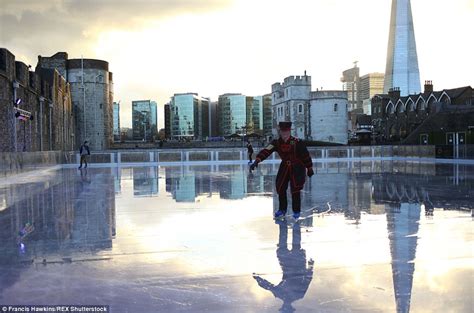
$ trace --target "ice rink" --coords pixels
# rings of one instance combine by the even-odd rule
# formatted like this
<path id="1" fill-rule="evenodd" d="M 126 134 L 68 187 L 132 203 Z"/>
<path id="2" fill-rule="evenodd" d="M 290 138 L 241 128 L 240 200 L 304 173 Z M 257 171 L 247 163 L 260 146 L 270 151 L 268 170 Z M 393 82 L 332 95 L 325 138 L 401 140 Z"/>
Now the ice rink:
<path id="1" fill-rule="evenodd" d="M 380 162 L 362 162 L 316 163 L 314 176 L 307 182 L 302 193 L 302 219 L 296 223 L 291 217 L 277 223 L 272 218 L 278 199 L 273 190 L 277 164 L 263 164 L 251 175 L 246 164 L 143 167 L 93 167 L 80 171 L 76 169 L 46 169 L 4 178 L 0 182 L 0 304 L 60 304 L 109 305 L 112 312 L 298 312 L 473 312 L 474 244 L 472 210 L 474 206 L 474 165 L 386 161 Z"/>

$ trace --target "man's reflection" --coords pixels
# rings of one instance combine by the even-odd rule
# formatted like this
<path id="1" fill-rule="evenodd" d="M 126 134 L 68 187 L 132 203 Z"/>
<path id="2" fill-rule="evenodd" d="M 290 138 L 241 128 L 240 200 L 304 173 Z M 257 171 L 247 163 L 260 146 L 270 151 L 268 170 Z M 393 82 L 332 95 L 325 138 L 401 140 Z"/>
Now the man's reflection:
<path id="1" fill-rule="evenodd" d="M 288 232 L 287 220 L 282 221 L 276 221 L 279 225 L 279 240 L 276 253 L 283 273 L 282 281 L 277 286 L 255 274 L 254 278 L 261 287 L 272 292 L 275 297 L 280 299 L 284 302 L 280 310 L 281 312 L 294 312 L 295 310 L 292 306 L 293 302 L 303 298 L 308 289 L 313 276 L 313 268 L 314 262 L 311 258 L 306 265 L 306 253 L 304 249 L 301 249 L 301 228 L 299 223 L 294 223 L 293 228 L 292 248 L 290 251 L 287 246 Z"/>
<path id="2" fill-rule="evenodd" d="M 86 168 L 81 168 L 80 171 L 81 180 L 83 183 L 87 183 L 90 184 L 91 182 L 91 180 L 88 174 L 88 169 Z"/>

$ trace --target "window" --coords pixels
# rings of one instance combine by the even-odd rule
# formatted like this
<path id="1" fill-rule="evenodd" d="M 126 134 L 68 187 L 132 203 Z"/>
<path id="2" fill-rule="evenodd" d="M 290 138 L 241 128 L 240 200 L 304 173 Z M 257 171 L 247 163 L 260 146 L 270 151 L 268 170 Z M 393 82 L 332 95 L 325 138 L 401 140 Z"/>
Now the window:
<path id="1" fill-rule="evenodd" d="M 336 102 L 334 105 L 334 112 L 337 112 L 338 108 L 338 104 Z"/>
<path id="2" fill-rule="evenodd" d="M 298 108 L 298 112 L 301 113 L 303 112 L 303 105 L 301 104 L 299 104 Z"/>

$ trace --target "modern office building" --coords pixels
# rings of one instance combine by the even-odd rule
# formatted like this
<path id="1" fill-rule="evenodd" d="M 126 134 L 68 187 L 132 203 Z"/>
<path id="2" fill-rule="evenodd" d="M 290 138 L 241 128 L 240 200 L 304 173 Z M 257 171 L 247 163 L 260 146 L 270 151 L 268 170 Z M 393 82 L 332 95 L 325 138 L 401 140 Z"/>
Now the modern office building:
<path id="1" fill-rule="evenodd" d="M 392 0 L 391 18 L 390 25 L 390 30 L 387 54 L 384 88 L 385 95 L 393 88 L 399 88 L 401 96 L 417 94 L 421 92 L 420 77 L 412 13 L 410 0 Z"/>
<path id="2" fill-rule="evenodd" d="M 271 97 L 271 93 L 266 95 L 253 97 L 253 104 L 250 117 L 251 117 L 253 127 L 252 132 L 265 137 L 272 135 L 272 114 Z"/>
<path id="3" fill-rule="evenodd" d="M 239 134 L 243 135 L 252 134 L 256 134 L 260 136 L 271 135 L 272 123 L 272 115 L 271 94 L 255 97 L 243 95 L 239 93 L 228 93 L 219 96 L 217 108 L 218 131 L 220 136 L 228 136 L 234 134 Z"/>
<path id="4" fill-rule="evenodd" d="M 263 96 L 263 135 L 267 138 L 268 138 L 273 135 L 272 134 L 273 125 L 272 116 L 272 110 L 273 112 L 272 105 L 272 98 L 271 94 L 268 94 Z"/>
<path id="5" fill-rule="evenodd" d="M 113 132 L 114 140 L 115 142 L 120 141 L 121 137 L 120 130 L 120 102 L 114 102 L 113 105 Z"/>
<path id="6" fill-rule="evenodd" d="M 156 102 L 149 100 L 141 100 L 137 101 L 132 101 L 132 117 L 133 139 L 134 140 L 153 141 L 157 139 L 158 130 L 157 129 L 157 106 Z"/>
<path id="7" fill-rule="evenodd" d="M 210 122 L 211 120 L 210 127 L 210 137 L 214 137 L 219 136 L 218 120 L 217 113 L 218 102 L 217 101 L 213 101 L 209 103 L 210 107 Z"/>
<path id="8" fill-rule="evenodd" d="M 383 94 L 384 82 L 384 73 L 370 73 L 360 77 L 360 85 L 359 95 L 362 102 L 363 108 L 363 113 L 371 116 L 371 99 L 377 94 Z"/>
<path id="9" fill-rule="evenodd" d="M 209 98 L 200 97 L 197 93 L 183 93 L 181 94 L 175 94 L 171 99 L 169 106 L 170 114 L 169 118 L 170 122 L 170 131 L 172 139 L 186 139 L 190 140 L 197 139 L 204 139 L 211 135 L 212 125 L 216 121 L 212 121 L 211 108 Z"/>
<path id="10" fill-rule="evenodd" d="M 362 110 L 362 102 L 360 94 L 360 70 L 358 66 L 356 61 L 354 67 L 350 69 L 344 71 L 342 75 L 341 81 L 343 84 L 343 91 L 347 91 L 348 97 L 349 106 L 348 111 L 351 112 L 354 110 L 358 110 L 361 114 Z"/>
<path id="11" fill-rule="evenodd" d="M 253 127 L 253 122 L 251 118 L 251 113 L 253 105 L 253 97 L 249 97 L 238 93 L 228 93 L 219 96 L 218 101 L 217 114 L 217 118 L 219 122 L 219 134 L 222 136 L 228 136 L 234 134 L 245 134 L 252 131 Z"/>

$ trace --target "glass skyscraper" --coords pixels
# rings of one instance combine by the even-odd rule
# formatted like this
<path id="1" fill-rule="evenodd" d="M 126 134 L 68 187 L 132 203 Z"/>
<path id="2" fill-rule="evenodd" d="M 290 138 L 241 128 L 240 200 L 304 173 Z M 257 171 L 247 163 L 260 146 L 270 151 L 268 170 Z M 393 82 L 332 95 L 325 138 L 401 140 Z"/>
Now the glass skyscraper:
<path id="1" fill-rule="evenodd" d="M 155 101 L 147 100 L 141 100 L 137 101 L 132 101 L 132 117 L 133 139 L 137 140 L 151 141 L 157 138 L 157 105 Z"/>
<path id="2" fill-rule="evenodd" d="M 402 96 L 420 93 L 421 89 L 416 44 L 414 30 L 412 13 L 410 0 L 392 0 L 392 5 L 389 40 L 388 46 L 384 88 L 384 93 L 388 93 L 391 88 L 400 88 L 400 92 Z"/>

